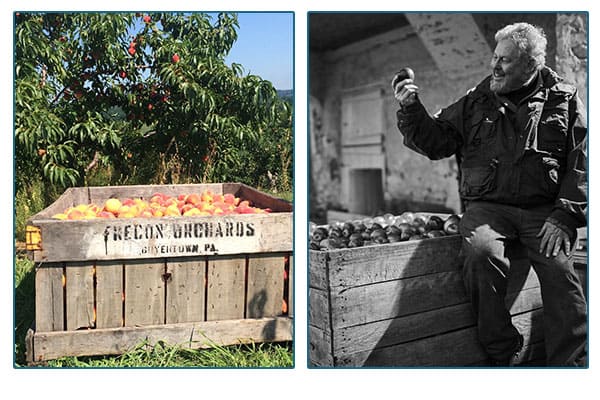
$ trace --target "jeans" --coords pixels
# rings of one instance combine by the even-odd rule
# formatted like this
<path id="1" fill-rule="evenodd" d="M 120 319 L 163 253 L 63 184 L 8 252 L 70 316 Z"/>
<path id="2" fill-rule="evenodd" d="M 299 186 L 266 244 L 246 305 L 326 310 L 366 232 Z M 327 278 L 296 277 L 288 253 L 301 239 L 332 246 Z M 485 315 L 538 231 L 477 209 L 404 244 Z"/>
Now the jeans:
<path id="1" fill-rule="evenodd" d="M 537 235 L 552 210 L 552 204 L 525 209 L 512 206 L 483 202 L 473 202 L 468 204 L 460 224 L 460 232 L 463 238 L 462 254 L 464 258 L 464 279 L 467 293 L 472 303 L 477 320 L 479 338 L 485 350 L 492 359 L 501 361 L 510 358 L 516 347 L 519 333 L 512 323 L 510 314 L 505 305 L 507 282 L 511 266 L 510 254 L 506 252 L 508 246 L 519 246 L 525 251 L 540 282 L 543 305 L 544 335 L 547 366 L 578 366 L 587 364 L 587 304 L 581 284 L 571 261 L 563 250 L 555 257 L 547 257 L 539 252 L 540 240 Z"/>

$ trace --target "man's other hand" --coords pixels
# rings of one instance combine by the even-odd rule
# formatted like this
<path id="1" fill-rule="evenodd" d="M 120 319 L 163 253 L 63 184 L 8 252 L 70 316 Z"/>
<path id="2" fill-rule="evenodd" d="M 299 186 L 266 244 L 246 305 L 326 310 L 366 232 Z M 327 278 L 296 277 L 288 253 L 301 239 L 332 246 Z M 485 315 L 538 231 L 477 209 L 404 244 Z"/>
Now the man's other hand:
<path id="1" fill-rule="evenodd" d="M 564 247 L 566 255 L 569 256 L 571 246 L 569 236 L 569 234 L 553 223 L 546 221 L 537 236 L 542 238 L 540 244 L 539 252 L 547 257 L 551 256 L 556 257 L 562 247 Z"/>

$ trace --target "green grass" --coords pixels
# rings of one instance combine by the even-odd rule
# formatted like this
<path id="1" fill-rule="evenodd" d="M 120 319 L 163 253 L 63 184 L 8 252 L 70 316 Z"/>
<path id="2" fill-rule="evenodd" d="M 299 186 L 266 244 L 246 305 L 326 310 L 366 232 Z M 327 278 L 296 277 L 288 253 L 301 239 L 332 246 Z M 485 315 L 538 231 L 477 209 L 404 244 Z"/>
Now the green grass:
<path id="1" fill-rule="evenodd" d="M 89 357 L 65 357 L 47 362 L 47 367 L 94 368 L 129 368 L 133 367 L 160 368 L 193 368 L 200 367 L 223 368 L 238 368 L 242 367 L 249 368 L 287 368 L 293 366 L 291 343 L 283 344 L 265 343 L 222 347 L 215 344 L 212 349 L 200 350 L 187 349 L 182 347 L 169 345 L 161 342 L 152 345 L 142 342 L 125 354 L 117 356 Z"/>
<path id="2" fill-rule="evenodd" d="M 48 361 L 43 367 L 94 368 L 126 368 L 133 367 L 168 368 L 172 367 L 181 368 L 201 367 L 228 368 L 248 367 L 253 368 L 288 368 L 293 367 L 293 347 L 291 342 L 279 343 L 264 343 L 227 346 L 221 346 L 214 344 L 212 348 L 203 350 L 189 349 L 181 346 L 171 345 L 160 342 L 154 345 L 142 341 L 133 349 L 122 355 L 113 356 L 67 357 Z M 25 336 L 34 321 L 35 310 L 34 303 L 35 290 L 34 279 L 35 274 L 34 263 L 23 256 L 17 255 L 15 261 L 15 367 L 25 367 Z"/>

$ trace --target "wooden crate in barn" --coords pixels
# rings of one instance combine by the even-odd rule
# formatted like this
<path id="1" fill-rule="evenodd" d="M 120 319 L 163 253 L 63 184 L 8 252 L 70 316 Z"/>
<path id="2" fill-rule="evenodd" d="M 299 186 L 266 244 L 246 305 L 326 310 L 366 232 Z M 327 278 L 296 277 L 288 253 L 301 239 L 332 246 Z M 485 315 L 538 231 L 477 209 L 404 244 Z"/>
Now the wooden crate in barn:
<path id="1" fill-rule="evenodd" d="M 464 287 L 459 256 L 461 238 L 457 235 L 438 238 L 348 249 L 309 252 L 309 355 L 311 367 L 411 367 L 486 366 L 486 356 L 477 339 L 475 320 Z M 538 278 L 528 264 L 522 259 L 513 265 L 506 302 L 513 317 L 513 322 L 524 336 L 525 344 L 518 363 L 525 365 L 539 365 L 544 359 L 541 297 Z"/>
<path id="2" fill-rule="evenodd" d="M 28 362 L 39 362 L 65 356 L 121 354 L 144 340 L 153 343 L 159 341 L 196 348 L 243 343 L 292 340 L 293 296 L 292 205 L 242 184 L 224 183 L 218 184 L 154 185 L 70 188 L 54 203 L 30 219 L 27 234 L 28 255 L 36 262 L 35 291 L 35 326 L 28 332 L 27 353 Z M 258 207 L 272 209 L 270 213 L 192 217 L 128 218 L 77 220 L 58 220 L 50 217 L 70 207 L 85 203 L 103 204 L 109 198 L 138 198 L 146 200 L 158 192 L 175 197 L 182 194 L 202 193 L 207 190 L 219 194 L 232 193 Z"/>

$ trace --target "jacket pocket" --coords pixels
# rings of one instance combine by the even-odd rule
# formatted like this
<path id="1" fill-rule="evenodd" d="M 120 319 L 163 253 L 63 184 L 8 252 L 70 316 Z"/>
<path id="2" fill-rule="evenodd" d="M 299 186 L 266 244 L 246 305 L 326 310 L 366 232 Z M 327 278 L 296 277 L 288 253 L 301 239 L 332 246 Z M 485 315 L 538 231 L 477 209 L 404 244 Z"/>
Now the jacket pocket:
<path id="1" fill-rule="evenodd" d="M 555 118 L 550 118 L 540 121 L 538 129 L 538 150 L 544 152 L 560 156 L 564 156 L 567 145 L 567 129 L 565 123 L 561 119 Z"/>
<path id="2" fill-rule="evenodd" d="M 557 193 L 559 186 L 559 164 L 557 160 L 549 157 L 543 157 L 542 160 L 543 172 L 544 178 L 546 182 L 548 191 L 550 193 Z"/>
<path id="3" fill-rule="evenodd" d="M 496 187 L 497 167 L 498 161 L 494 158 L 487 165 L 475 166 L 463 166 L 461 170 L 460 192 L 462 198 L 469 200 L 477 199 L 484 195 L 493 191 Z"/>
<path id="4" fill-rule="evenodd" d="M 498 114 L 494 112 L 477 112 L 472 118 L 472 123 L 469 129 L 466 146 L 467 151 L 479 151 L 482 149 L 482 145 L 487 146 L 491 145 L 495 138 L 495 132 Z"/>

